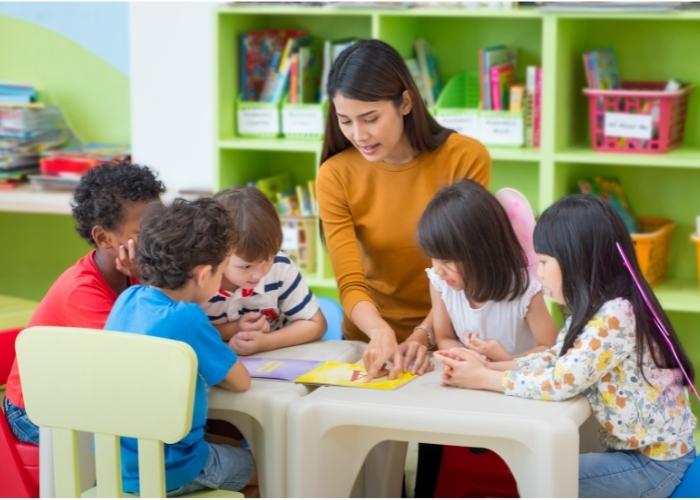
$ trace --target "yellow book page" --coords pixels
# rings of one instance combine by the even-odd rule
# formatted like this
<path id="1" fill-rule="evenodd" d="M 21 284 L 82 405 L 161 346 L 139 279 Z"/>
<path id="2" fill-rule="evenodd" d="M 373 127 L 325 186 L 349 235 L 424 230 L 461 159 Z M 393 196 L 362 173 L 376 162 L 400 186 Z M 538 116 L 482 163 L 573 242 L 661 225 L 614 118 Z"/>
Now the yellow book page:
<path id="1" fill-rule="evenodd" d="M 389 380 L 387 376 L 376 378 L 369 382 L 366 381 L 367 372 L 362 364 L 356 364 L 344 362 L 332 361 L 328 361 L 323 363 L 317 367 L 296 379 L 295 382 L 306 384 L 343 386 L 385 390 L 392 390 L 405 384 L 414 379 L 417 376 L 405 371 L 392 380 Z"/>

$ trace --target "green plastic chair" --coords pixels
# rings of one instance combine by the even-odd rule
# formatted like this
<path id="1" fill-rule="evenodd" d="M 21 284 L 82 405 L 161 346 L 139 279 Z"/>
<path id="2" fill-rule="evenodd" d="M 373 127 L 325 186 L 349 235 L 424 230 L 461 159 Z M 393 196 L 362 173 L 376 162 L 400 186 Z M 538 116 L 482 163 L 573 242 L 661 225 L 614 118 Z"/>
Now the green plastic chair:
<path id="1" fill-rule="evenodd" d="M 138 438 L 140 493 L 142 497 L 162 497 L 166 496 L 163 443 L 175 443 L 186 437 L 191 427 L 198 358 L 186 343 L 141 335 L 88 329 L 57 327 L 31 327 L 19 334 L 16 347 L 28 417 L 40 426 L 52 428 L 54 443 L 55 491 L 58 497 L 91 496 L 110 497 L 123 497 L 119 436 Z M 77 431 L 95 433 L 96 488 L 81 493 L 77 437 Z M 231 496 L 242 497 L 241 493 L 219 490 L 203 490 L 189 496 Z"/>

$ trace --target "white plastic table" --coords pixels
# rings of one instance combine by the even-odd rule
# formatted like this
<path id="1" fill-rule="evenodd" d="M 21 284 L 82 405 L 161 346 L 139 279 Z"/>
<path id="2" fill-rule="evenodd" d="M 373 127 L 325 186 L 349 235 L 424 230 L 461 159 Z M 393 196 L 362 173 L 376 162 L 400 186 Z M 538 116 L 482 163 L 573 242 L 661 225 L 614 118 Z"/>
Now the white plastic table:
<path id="1" fill-rule="evenodd" d="M 209 401 L 209 417 L 228 421 L 238 427 L 249 443 L 255 459 L 262 497 L 287 497 L 286 485 L 287 481 L 287 410 L 290 404 L 308 394 L 311 390 L 307 386 L 281 381 L 253 379 L 251 389 L 242 393 L 235 393 L 214 387 L 210 392 Z M 361 342 L 333 340 L 334 341 L 322 341 L 256 354 L 260 357 L 354 362 L 360 359 L 366 344 Z"/>
<path id="2" fill-rule="evenodd" d="M 563 402 L 533 401 L 490 392 L 459 389 L 440 386 L 440 370 L 436 369 L 398 389 L 389 391 L 336 387 L 323 387 L 292 403 L 288 411 L 288 495 L 292 497 L 347 497 L 368 452 L 378 443 L 385 441 L 412 441 L 488 448 L 499 454 L 506 462 L 515 476 L 521 497 L 576 497 L 578 492 L 579 429 L 591 413 L 587 399 L 580 397 Z M 395 473 L 387 471 L 388 477 Z"/>

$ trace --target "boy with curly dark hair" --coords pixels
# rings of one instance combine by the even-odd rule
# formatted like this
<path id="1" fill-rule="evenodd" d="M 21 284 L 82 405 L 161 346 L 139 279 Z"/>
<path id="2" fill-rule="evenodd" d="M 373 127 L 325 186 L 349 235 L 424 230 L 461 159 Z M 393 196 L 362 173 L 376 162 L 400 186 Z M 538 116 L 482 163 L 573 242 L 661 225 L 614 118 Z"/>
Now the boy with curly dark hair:
<path id="1" fill-rule="evenodd" d="M 148 208 L 144 217 L 137 247 L 136 261 L 143 284 L 130 287 L 117 300 L 105 326 L 106 330 L 130 332 L 185 342 L 192 347 L 197 357 L 199 374 L 196 384 L 192 427 L 189 434 L 180 442 L 164 445 L 167 495 L 173 496 L 208 488 L 216 488 L 237 491 L 247 487 L 254 488 L 257 482 L 252 456 L 249 450 L 229 445 L 208 443 L 205 439 L 208 387 L 217 384 L 230 391 L 246 391 L 250 385 L 250 377 L 244 365 L 238 361 L 235 353 L 223 342 L 201 307 L 218 290 L 232 250 L 233 234 L 227 210 L 209 197 L 191 202 L 177 198 L 170 206 L 154 205 Z M 125 492 L 139 491 L 138 453 L 136 439 L 121 438 L 123 484 Z"/>
<path id="2" fill-rule="evenodd" d="M 101 164 L 91 169 L 82 178 L 74 194 L 72 209 L 78 233 L 95 248 L 62 273 L 50 288 L 36 309 L 28 326 L 68 326 L 90 328 L 102 328 L 118 295 L 131 284 L 133 273 L 132 259 L 135 249 L 134 243 L 138 236 L 140 220 L 147 204 L 158 201 L 165 188 L 149 168 L 125 162 Z M 26 416 L 19 372 L 16 359 L 7 380 L 6 395 L 3 405 L 6 417 L 14 434 L 20 441 L 38 444 L 39 428 Z"/>

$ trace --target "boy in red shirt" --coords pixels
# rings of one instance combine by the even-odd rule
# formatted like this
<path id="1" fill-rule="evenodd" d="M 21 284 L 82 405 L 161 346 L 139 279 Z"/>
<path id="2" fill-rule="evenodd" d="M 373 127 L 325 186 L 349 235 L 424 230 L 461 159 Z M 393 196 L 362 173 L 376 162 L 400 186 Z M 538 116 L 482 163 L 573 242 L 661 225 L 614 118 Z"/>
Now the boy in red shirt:
<path id="1" fill-rule="evenodd" d="M 83 176 L 74 194 L 72 212 L 78 233 L 95 248 L 69 268 L 55 281 L 36 309 L 28 326 L 69 326 L 89 328 L 103 328 L 117 296 L 132 283 L 135 241 L 138 236 L 141 217 L 147 204 L 159 201 L 159 197 L 166 189 L 149 168 L 122 162 L 96 166 Z M 13 432 L 20 441 L 37 444 L 39 439 L 38 427 L 28 419 L 25 409 L 18 367 L 15 360 L 7 382 L 3 410 Z"/>

